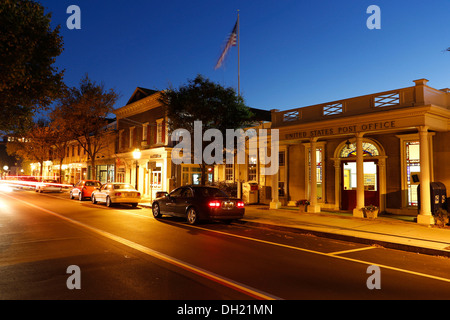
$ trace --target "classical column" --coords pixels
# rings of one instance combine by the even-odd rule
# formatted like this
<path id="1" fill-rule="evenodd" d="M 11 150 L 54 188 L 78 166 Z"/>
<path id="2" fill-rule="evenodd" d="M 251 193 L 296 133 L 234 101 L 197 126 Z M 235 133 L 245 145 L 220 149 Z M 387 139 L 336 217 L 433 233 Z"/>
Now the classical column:
<path id="1" fill-rule="evenodd" d="M 339 159 L 334 159 L 335 177 L 335 204 L 334 209 L 338 211 L 340 210 L 340 201 L 341 181 L 341 160 Z"/>
<path id="2" fill-rule="evenodd" d="M 278 183 L 279 185 L 278 178 L 279 180 L 278 176 L 279 172 L 278 172 L 271 176 L 271 182 L 272 196 L 272 200 L 270 203 L 270 209 L 277 209 L 281 207 L 281 203 L 279 200 L 279 196 Z"/>
<path id="3" fill-rule="evenodd" d="M 235 180 L 237 184 L 237 198 L 242 199 L 243 195 L 242 189 L 242 185 L 240 175 L 241 167 L 240 169 L 240 164 L 236 162 L 234 163 L 236 163 L 233 168 L 234 171 L 235 169 Z M 234 159 L 236 160 L 236 158 Z M 236 171 L 237 169 L 237 173 Z"/>
<path id="4" fill-rule="evenodd" d="M 364 190 L 364 162 L 363 155 L 364 157 L 363 144 L 363 133 L 356 133 L 356 155 L 357 177 L 357 182 L 356 199 L 357 201 L 356 208 L 353 209 L 353 216 L 358 217 L 364 217 L 364 213 L 363 213 L 362 209 L 365 205 Z"/>
<path id="5" fill-rule="evenodd" d="M 311 161 L 310 166 L 310 204 L 307 208 L 307 212 L 320 212 L 320 205 L 318 205 L 317 200 L 317 169 L 316 148 L 317 138 L 315 137 L 311 138 L 310 145 L 310 157 Z"/>
<path id="6" fill-rule="evenodd" d="M 427 126 L 422 126 L 418 128 L 419 132 L 420 142 L 420 211 L 416 221 L 420 224 L 429 225 L 434 224 L 434 219 L 431 212 L 430 187 L 430 171 L 429 150 L 429 146 L 428 139 L 429 135 Z"/>
<path id="7" fill-rule="evenodd" d="M 377 164 L 378 168 L 379 186 L 380 202 L 379 206 L 380 210 L 380 213 L 385 211 L 386 209 L 386 158 L 380 158 Z"/>

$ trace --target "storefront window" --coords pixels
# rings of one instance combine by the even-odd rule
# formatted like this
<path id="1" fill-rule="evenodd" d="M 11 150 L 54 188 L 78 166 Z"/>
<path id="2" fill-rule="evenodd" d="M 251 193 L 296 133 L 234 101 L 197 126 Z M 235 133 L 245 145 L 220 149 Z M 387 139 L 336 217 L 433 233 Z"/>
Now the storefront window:
<path id="1" fill-rule="evenodd" d="M 100 181 L 103 185 L 104 184 L 108 182 L 114 182 L 114 165 L 100 165 L 96 166 L 96 177 L 95 179 Z"/>
<path id="2" fill-rule="evenodd" d="M 226 164 L 225 167 L 225 180 L 228 181 L 233 181 L 234 179 L 234 165 L 232 164 Z"/>
<path id="3" fill-rule="evenodd" d="M 249 159 L 248 170 L 248 181 L 257 181 L 257 159 L 252 157 L 253 158 Z"/>
<path id="4" fill-rule="evenodd" d="M 161 188 L 162 182 L 162 168 L 157 166 L 156 168 L 152 170 L 152 187 L 155 188 Z"/>
<path id="5" fill-rule="evenodd" d="M 183 185 L 187 185 L 192 184 L 197 185 L 201 183 L 201 168 L 197 166 L 196 167 L 192 167 L 184 166 L 182 170 L 182 183 Z"/>
<path id="6" fill-rule="evenodd" d="M 123 182 L 121 183 L 125 182 L 125 168 L 118 168 L 117 178 L 117 182 Z"/>

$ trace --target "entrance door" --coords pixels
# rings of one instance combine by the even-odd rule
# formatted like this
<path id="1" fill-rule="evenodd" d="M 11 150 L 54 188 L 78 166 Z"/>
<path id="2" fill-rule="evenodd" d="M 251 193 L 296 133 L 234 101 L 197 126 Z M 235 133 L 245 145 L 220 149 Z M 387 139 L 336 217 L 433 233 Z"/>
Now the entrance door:
<path id="1" fill-rule="evenodd" d="M 356 175 L 356 161 L 343 161 L 341 170 L 342 174 L 341 201 L 341 209 L 346 210 L 353 210 L 356 206 L 356 184 L 357 180 Z M 364 161 L 364 188 L 365 206 L 370 205 L 379 206 L 379 182 L 377 160 L 373 160 L 371 161 Z"/>

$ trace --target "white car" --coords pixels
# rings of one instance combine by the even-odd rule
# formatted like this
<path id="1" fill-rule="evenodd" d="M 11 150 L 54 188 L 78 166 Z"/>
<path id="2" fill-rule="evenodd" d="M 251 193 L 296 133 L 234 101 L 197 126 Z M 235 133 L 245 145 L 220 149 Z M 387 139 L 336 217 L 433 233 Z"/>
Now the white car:
<path id="1" fill-rule="evenodd" d="M 62 190 L 62 188 L 60 184 L 55 180 L 51 180 L 47 179 L 48 180 L 44 180 L 41 182 L 36 184 L 36 188 L 35 191 L 40 193 L 45 192 L 61 192 Z"/>
<path id="2" fill-rule="evenodd" d="M 125 204 L 130 204 L 135 208 L 141 200 L 141 196 L 139 192 L 131 185 L 126 183 L 107 183 L 99 189 L 98 188 L 92 192 L 91 199 L 92 203 L 103 202 L 109 207 L 113 204 L 118 204 L 116 203 Z"/>

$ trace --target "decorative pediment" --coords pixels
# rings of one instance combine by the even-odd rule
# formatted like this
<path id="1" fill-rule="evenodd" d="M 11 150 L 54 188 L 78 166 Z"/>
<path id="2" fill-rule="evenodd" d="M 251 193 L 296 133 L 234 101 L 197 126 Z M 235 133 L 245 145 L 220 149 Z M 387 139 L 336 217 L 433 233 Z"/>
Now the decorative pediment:
<path id="1" fill-rule="evenodd" d="M 143 99 L 158 92 L 159 91 L 144 88 L 140 87 L 137 87 L 127 103 L 127 105 L 131 104 L 135 102 Z"/>
<path id="2" fill-rule="evenodd" d="M 115 110 L 113 113 L 117 116 L 118 119 L 130 116 L 162 105 L 159 101 L 160 96 L 160 92 L 148 89 L 138 87 L 135 91 L 127 104 L 127 105 Z"/>

